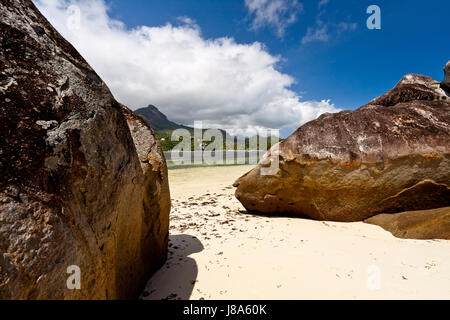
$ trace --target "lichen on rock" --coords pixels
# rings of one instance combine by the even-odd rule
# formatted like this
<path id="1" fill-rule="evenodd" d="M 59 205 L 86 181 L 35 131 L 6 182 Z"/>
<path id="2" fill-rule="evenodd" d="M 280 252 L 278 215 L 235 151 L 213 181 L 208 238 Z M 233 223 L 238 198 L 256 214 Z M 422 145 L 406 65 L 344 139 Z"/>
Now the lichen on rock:
<path id="1" fill-rule="evenodd" d="M 271 214 L 291 214 L 321 220 L 346 221 L 361 221 L 380 213 L 391 213 L 412 210 L 431 209 L 450 205 L 450 99 L 447 92 L 441 88 L 440 83 L 429 77 L 409 73 L 392 90 L 354 111 L 344 111 L 334 114 L 325 114 L 301 127 L 279 145 L 279 171 L 273 175 L 261 175 L 262 163 L 235 182 L 236 196 L 247 210 Z"/>
<path id="2" fill-rule="evenodd" d="M 168 220 L 170 205 L 165 158 L 150 128 L 142 126 L 136 136 L 145 135 L 151 142 L 146 145 L 134 140 L 126 119 L 128 112 L 113 97 L 106 85 L 72 46 L 54 29 L 29 0 L 5 0 L 0 3 L 0 123 L 1 131 L 0 154 L 0 299 L 116 299 L 136 297 L 151 273 L 164 263 L 167 254 Z M 72 265 L 79 266 L 81 271 L 81 290 L 69 290 L 66 285 L 67 268 Z M 141 154 L 150 157 L 152 161 L 141 162 Z"/>

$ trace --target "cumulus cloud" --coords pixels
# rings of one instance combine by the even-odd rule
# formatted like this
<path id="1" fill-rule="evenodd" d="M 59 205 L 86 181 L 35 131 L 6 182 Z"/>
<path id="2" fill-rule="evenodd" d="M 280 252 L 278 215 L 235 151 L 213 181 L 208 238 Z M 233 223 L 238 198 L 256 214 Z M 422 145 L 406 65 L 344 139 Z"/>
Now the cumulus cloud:
<path id="1" fill-rule="evenodd" d="M 295 0 L 244 0 L 250 15 L 253 17 L 252 28 L 255 30 L 268 26 L 275 29 L 276 33 L 281 37 L 283 36 L 286 28 L 297 20 L 297 15 L 303 11 L 303 5 Z"/>
<path id="2" fill-rule="evenodd" d="M 292 77 L 277 70 L 277 64 L 281 58 L 269 54 L 262 44 L 257 42 L 250 44 L 240 44 L 231 38 L 206 39 L 202 37 L 200 27 L 187 17 L 179 17 L 179 25 L 168 24 L 156 27 L 142 26 L 129 30 L 122 22 L 112 19 L 108 14 L 108 9 L 103 0 L 34 0 L 37 6 L 63 36 L 75 46 L 108 85 L 117 100 L 133 109 L 151 104 L 157 106 L 173 121 L 191 126 L 195 120 L 204 121 L 205 126 L 232 129 L 236 132 L 249 134 L 260 128 L 295 128 L 325 112 L 336 112 L 335 106 L 328 101 L 301 101 L 301 97 L 289 88 L 295 82 Z"/>

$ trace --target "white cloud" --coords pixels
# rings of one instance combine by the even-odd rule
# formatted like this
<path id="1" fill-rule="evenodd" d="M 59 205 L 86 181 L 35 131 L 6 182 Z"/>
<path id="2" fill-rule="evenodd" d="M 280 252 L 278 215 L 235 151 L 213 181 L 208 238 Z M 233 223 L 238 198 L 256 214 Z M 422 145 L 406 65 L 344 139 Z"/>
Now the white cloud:
<path id="1" fill-rule="evenodd" d="M 316 21 L 314 25 L 307 28 L 307 32 L 300 42 L 304 45 L 313 42 L 327 42 L 335 39 L 340 37 L 343 33 L 348 32 L 355 31 L 357 28 L 357 23 L 347 22 L 340 22 L 324 21 L 324 16 L 328 15 L 325 7 L 331 0 L 321 0 L 318 4 L 318 12 L 316 16 Z"/>
<path id="2" fill-rule="evenodd" d="M 169 24 L 157 27 L 142 26 L 131 30 L 127 29 L 124 24 L 109 17 L 104 0 L 34 0 L 37 6 L 62 35 L 75 46 L 108 85 L 117 100 L 134 109 L 153 103 L 173 121 L 189 125 L 198 120 L 204 121 L 206 125 L 215 125 L 225 129 L 231 129 L 245 133 L 251 132 L 258 128 L 296 128 L 301 124 L 318 117 L 321 113 L 338 111 L 329 101 L 304 101 L 289 87 L 295 82 L 292 77 L 277 70 L 277 64 L 281 58 L 269 54 L 261 43 L 239 44 L 231 38 L 203 39 L 200 28 L 188 17 L 180 17 L 181 25 L 176 26 Z"/>
<path id="3" fill-rule="evenodd" d="M 297 15 L 303 11 L 303 5 L 295 0 L 245 0 L 245 4 L 250 14 L 253 18 L 252 27 L 255 30 L 268 26 L 274 28 L 279 36 L 283 36 L 286 28 L 297 20 Z"/>
<path id="4" fill-rule="evenodd" d="M 330 37 L 328 33 L 328 25 L 324 24 L 321 25 L 313 27 L 308 27 L 306 35 L 301 40 L 302 44 L 306 44 L 312 42 L 326 42 L 328 41 Z"/>
<path id="5" fill-rule="evenodd" d="M 318 5 L 319 9 L 324 6 L 328 4 L 329 2 L 329 0 L 320 0 Z"/>
<path id="6" fill-rule="evenodd" d="M 342 33 L 348 31 L 353 31 L 357 29 L 357 23 L 351 23 L 341 22 L 337 25 L 337 29 L 339 33 Z"/>
<path id="7" fill-rule="evenodd" d="M 315 25 L 307 28 L 307 32 L 300 42 L 304 45 L 313 42 L 327 42 L 332 39 L 338 37 L 346 32 L 354 31 L 358 28 L 356 23 L 339 22 L 341 23 L 326 23 L 322 22 L 320 18 L 318 18 Z"/>

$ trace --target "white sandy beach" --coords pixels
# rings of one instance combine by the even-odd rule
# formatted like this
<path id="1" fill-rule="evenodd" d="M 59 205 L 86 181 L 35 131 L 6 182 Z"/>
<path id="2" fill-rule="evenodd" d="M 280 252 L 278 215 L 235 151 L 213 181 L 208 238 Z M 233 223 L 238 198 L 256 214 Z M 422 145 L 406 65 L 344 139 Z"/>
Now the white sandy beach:
<path id="1" fill-rule="evenodd" d="M 167 262 L 149 281 L 141 298 L 148 299 L 450 299 L 450 241 L 438 240 L 404 240 L 396 238 L 379 227 L 362 223 L 344 223 L 322 222 L 293 218 L 277 218 L 249 215 L 235 198 L 232 183 L 240 176 L 250 170 L 252 166 L 230 166 L 181 169 L 169 170 L 172 202 L 169 257 Z"/>

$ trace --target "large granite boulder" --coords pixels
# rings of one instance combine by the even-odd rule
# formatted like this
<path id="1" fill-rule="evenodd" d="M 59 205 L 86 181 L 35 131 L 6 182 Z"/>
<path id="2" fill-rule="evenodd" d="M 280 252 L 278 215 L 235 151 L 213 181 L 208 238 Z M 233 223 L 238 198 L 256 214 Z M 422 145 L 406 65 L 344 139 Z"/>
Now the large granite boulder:
<path id="1" fill-rule="evenodd" d="M 130 111 L 116 102 L 105 84 L 71 45 L 59 35 L 29 0 L 1 0 L 0 5 L 0 239 L 0 299 L 117 299 L 137 297 L 151 273 L 163 264 L 167 255 L 168 219 L 170 204 L 166 167 L 164 157 L 151 129 L 134 117 Z M 77 270 L 69 266 L 78 266 L 81 273 L 81 290 L 67 287 L 67 279 Z"/>
<path id="2" fill-rule="evenodd" d="M 450 207 L 441 208 L 421 211 L 412 211 L 393 214 L 380 214 L 366 220 L 364 222 L 380 226 L 391 233 L 398 238 L 427 240 L 428 239 L 439 239 L 450 240 Z"/>
<path id="3" fill-rule="evenodd" d="M 443 89 L 450 92 L 450 62 L 449 60 L 444 68 L 444 79 L 441 85 Z"/>
<path id="4" fill-rule="evenodd" d="M 304 125 L 279 145 L 279 169 L 274 175 L 263 175 L 260 171 L 277 158 L 276 149 L 271 150 L 257 167 L 236 181 L 236 196 L 248 210 L 271 214 L 290 214 L 322 220 L 345 221 L 360 221 L 378 214 L 450 206 L 450 94 L 441 88 L 440 83 L 429 77 L 409 73 L 392 90 L 355 111 L 345 111 L 335 114 L 326 114 Z"/>

